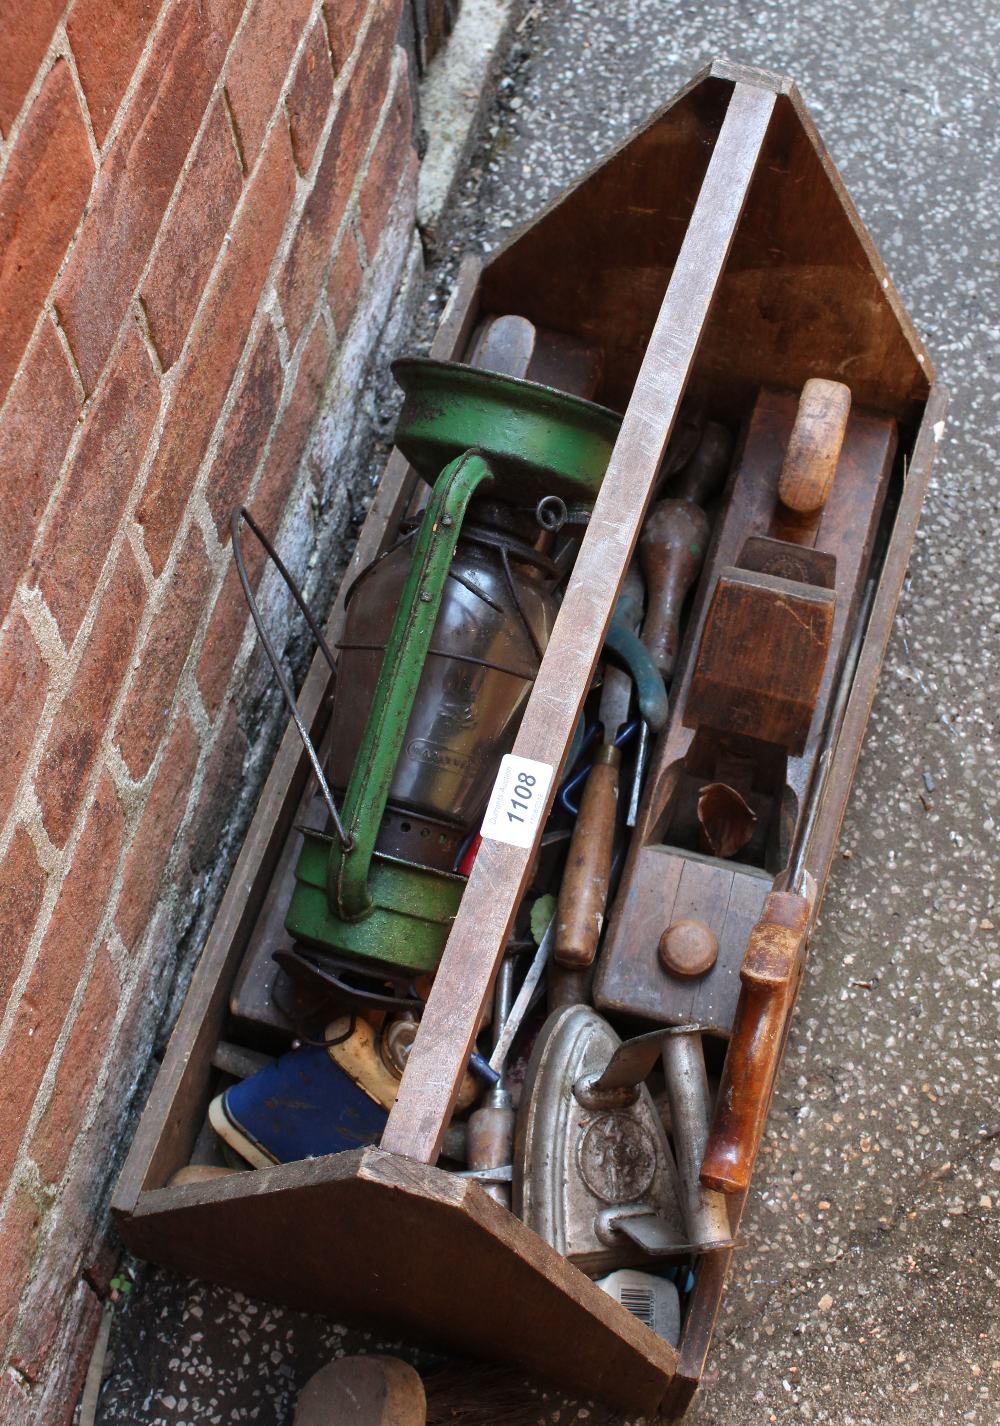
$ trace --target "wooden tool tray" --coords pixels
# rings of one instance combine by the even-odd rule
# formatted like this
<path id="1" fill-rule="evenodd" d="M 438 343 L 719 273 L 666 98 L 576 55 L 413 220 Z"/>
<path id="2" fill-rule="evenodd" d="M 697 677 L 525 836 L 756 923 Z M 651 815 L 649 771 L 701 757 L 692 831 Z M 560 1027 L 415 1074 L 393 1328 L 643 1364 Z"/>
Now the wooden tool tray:
<path id="1" fill-rule="evenodd" d="M 808 871 L 823 892 L 947 403 L 915 332 L 792 84 L 777 76 L 717 62 L 486 263 L 466 261 L 432 349 L 434 357 L 462 359 L 481 315 L 511 312 L 604 351 L 604 376 L 595 398 L 624 413 L 622 429 L 518 735 L 515 753 L 562 766 L 683 394 L 703 394 L 750 443 L 765 439 L 758 393 L 779 426 L 806 378 L 831 377 L 848 382 L 862 421 L 895 423 L 896 445 L 884 508 L 873 522 L 884 532 L 877 589 L 826 787 L 809 842 Z M 677 1352 L 471 1183 L 434 1168 L 458 1083 L 528 876 L 532 850 L 484 841 L 465 892 L 381 1146 L 198 1184 L 164 1186 L 192 1157 L 215 1084 L 219 1042 L 229 1038 L 229 1001 L 248 948 L 279 944 L 301 821 L 314 791 L 296 731 L 284 736 L 119 1182 L 113 1207 L 123 1239 L 140 1257 L 259 1296 L 476 1356 L 505 1361 L 632 1412 L 682 1414 L 701 1377 L 730 1253 L 702 1258 Z M 343 591 L 361 568 L 391 544 L 415 493 L 416 475 L 396 451 L 387 463 L 326 632 L 332 646 L 343 627 Z M 647 856 L 682 732 L 670 727 L 654 752 L 632 858 Z M 300 694 L 301 709 L 317 744 L 330 722 L 330 672 L 317 657 Z M 627 1005 L 626 989 L 608 982 L 603 997 Z M 737 967 L 743 927 L 733 941 Z"/>

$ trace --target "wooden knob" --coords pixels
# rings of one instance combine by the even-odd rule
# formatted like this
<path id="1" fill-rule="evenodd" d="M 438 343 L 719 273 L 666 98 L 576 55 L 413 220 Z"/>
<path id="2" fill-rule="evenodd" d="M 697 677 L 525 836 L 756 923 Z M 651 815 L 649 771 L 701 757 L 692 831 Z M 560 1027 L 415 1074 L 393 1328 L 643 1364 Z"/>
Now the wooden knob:
<path id="1" fill-rule="evenodd" d="M 639 557 L 647 585 L 647 609 L 642 638 L 663 678 L 670 679 L 676 661 L 680 639 L 680 619 L 685 599 L 700 570 L 707 548 L 710 528 L 708 518 L 700 507 L 688 501 L 668 500 L 658 502 L 647 517 L 639 542 Z"/>
<path id="2" fill-rule="evenodd" d="M 804 384 L 779 480 L 778 492 L 780 502 L 786 509 L 801 517 L 815 517 L 825 506 L 838 464 L 851 405 L 851 392 L 843 383 L 814 378 Z"/>
<path id="3" fill-rule="evenodd" d="M 704 921 L 697 919 L 681 919 L 668 926 L 661 937 L 659 944 L 659 957 L 664 968 L 675 975 L 692 978 L 704 975 L 715 964 L 718 954 L 718 938 Z"/>

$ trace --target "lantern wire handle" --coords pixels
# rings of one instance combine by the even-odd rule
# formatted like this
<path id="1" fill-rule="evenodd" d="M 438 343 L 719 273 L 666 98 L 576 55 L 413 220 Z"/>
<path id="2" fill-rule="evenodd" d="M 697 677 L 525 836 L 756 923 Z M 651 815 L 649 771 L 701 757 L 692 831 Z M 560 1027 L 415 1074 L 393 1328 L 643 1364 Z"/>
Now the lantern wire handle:
<path id="1" fill-rule="evenodd" d="M 307 755 L 340 843 L 345 852 L 351 851 L 353 841 L 344 828 L 316 749 L 298 707 L 294 691 L 267 632 L 246 570 L 241 537 L 241 524 L 245 521 L 278 571 L 306 621 L 331 671 L 336 671 L 336 662 L 319 625 L 309 609 L 294 578 L 246 507 L 235 506 L 230 521 L 234 559 L 245 597 L 259 637 L 277 679 Z"/>

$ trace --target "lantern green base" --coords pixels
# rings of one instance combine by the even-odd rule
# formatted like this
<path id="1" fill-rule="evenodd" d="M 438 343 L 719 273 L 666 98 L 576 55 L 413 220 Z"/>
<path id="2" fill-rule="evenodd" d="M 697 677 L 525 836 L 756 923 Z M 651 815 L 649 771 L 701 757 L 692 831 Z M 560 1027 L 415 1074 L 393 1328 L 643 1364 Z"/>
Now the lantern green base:
<path id="1" fill-rule="evenodd" d="M 296 883 L 285 924 L 290 933 L 305 944 L 420 974 L 434 971 L 440 958 L 466 884 L 465 878 L 376 853 L 372 857 L 368 883 L 373 908 L 363 919 L 347 923 L 331 913 L 327 896 L 327 872 L 330 842 L 326 836 L 307 832 L 296 870 Z"/>

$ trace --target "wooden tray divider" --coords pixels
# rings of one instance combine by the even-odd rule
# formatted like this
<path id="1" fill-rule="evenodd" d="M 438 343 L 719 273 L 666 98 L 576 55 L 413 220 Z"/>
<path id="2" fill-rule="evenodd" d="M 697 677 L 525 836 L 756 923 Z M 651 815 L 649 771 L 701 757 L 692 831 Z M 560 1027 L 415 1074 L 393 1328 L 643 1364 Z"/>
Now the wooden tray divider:
<path id="1" fill-rule="evenodd" d="M 549 763 L 556 769 L 545 810 L 551 806 L 560 769 L 593 674 L 616 599 L 639 532 L 705 323 L 742 211 L 775 104 L 775 92 L 737 82 L 734 89 L 638 375 L 637 381 L 515 743 L 514 754 Z M 484 839 L 462 900 L 381 1143 L 383 1149 L 427 1163 L 436 1161 L 480 1019 L 530 873 L 535 851 Z"/>

